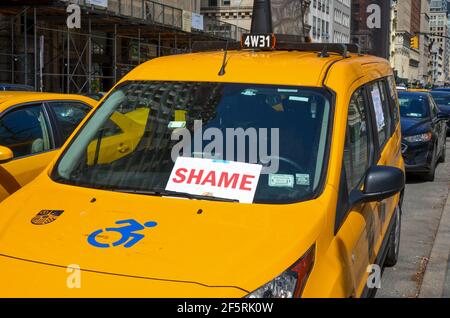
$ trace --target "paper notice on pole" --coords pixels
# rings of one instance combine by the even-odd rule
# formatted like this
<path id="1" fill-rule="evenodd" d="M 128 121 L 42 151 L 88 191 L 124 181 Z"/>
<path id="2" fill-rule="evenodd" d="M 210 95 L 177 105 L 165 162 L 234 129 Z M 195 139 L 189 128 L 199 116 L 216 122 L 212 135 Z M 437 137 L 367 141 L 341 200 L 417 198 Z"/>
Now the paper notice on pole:
<path id="1" fill-rule="evenodd" d="M 198 158 L 178 157 L 176 161 L 165 190 L 187 193 L 197 195 L 203 195 L 234 200 L 237 200 L 242 203 L 252 203 L 254 198 L 259 179 L 262 169 L 262 165 L 252 164 L 237 162 Z"/>
<path id="2" fill-rule="evenodd" d="M 203 31 L 204 29 L 204 22 L 203 15 L 195 13 L 192 13 L 192 28 Z"/>
<path id="3" fill-rule="evenodd" d="M 385 126 L 385 121 L 382 103 L 381 96 L 378 86 L 372 88 L 371 93 L 374 106 L 375 113 L 377 126 L 379 132 L 383 130 Z"/>

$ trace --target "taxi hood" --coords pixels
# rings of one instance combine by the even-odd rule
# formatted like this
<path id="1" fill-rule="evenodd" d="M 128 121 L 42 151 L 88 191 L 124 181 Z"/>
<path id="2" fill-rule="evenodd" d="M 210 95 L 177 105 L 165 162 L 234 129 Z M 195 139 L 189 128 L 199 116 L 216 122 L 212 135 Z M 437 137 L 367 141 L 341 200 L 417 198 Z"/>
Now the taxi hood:
<path id="1" fill-rule="evenodd" d="M 239 291 L 240 297 L 256 289 L 280 274 L 294 263 L 313 245 L 325 223 L 325 209 L 318 200 L 292 205 L 255 205 L 155 197 L 89 189 L 53 183 L 46 175 L 41 175 L 38 179 L 11 196 L 0 205 L 0 268 L 2 263 L 1 257 L 6 257 L 53 266 L 66 267 L 71 264 L 78 264 L 82 270 L 97 273 L 184 283 L 195 283 L 208 287 L 229 286 Z M 154 289 L 149 296 L 161 296 Z M 119 234 L 116 228 L 122 228 L 123 235 Z"/>

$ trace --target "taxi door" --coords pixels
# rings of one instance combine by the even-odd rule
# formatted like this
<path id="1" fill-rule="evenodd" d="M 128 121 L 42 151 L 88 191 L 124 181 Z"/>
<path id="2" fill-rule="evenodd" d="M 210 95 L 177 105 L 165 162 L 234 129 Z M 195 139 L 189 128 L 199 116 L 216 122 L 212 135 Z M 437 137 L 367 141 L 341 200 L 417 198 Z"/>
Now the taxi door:
<path id="1" fill-rule="evenodd" d="M 400 168 L 402 168 L 401 138 L 401 133 L 399 123 L 399 113 L 396 94 L 394 90 L 390 87 L 389 78 L 384 78 L 370 84 L 368 88 L 371 99 L 373 114 L 375 121 L 375 142 L 377 146 L 378 165 L 390 166 Z M 375 251 L 378 257 L 381 250 L 383 241 L 389 233 L 389 224 L 396 210 L 399 198 L 397 195 L 377 203 L 375 235 L 377 236 L 375 243 Z"/>
<path id="2" fill-rule="evenodd" d="M 47 114 L 41 102 L 19 106 L 7 111 L 0 115 L 0 145 L 10 148 L 14 155 L 14 159 L 6 163 L 0 164 L 0 202 L 8 196 L 15 192 L 32 180 L 48 165 L 55 155 L 53 138 Z"/>
<path id="3" fill-rule="evenodd" d="M 353 232 L 357 240 L 352 252 L 353 272 L 355 283 L 355 293 L 358 297 L 367 287 L 368 274 L 373 272 L 369 265 L 379 265 L 377 274 L 381 274 L 380 254 L 383 241 L 387 236 L 388 225 L 395 210 L 396 196 L 382 201 L 363 204 L 353 208 L 351 212 L 358 212 L 354 216 L 352 224 Z M 393 129 L 391 105 L 387 91 L 387 83 L 383 78 L 365 85 L 365 107 L 367 118 L 367 131 L 369 167 L 374 165 L 399 167 L 399 158 L 401 151 L 400 138 L 395 138 Z M 361 187 L 362 183 L 357 183 L 363 170 L 362 166 L 359 171 L 353 167 L 360 159 L 352 155 L 349 159 L 345 160 L 346 172 L 350 174 L 348 180 L 350 192 L 355 187 Z"/>
<path id="4" fill-rule="evenodd" d="M 346 256 L 346 267 L 352 280 L 349 292 L 354 296 L 358 296 L 364 288 L 367 280 L 367 267 L 374 258 L 374 245 L 376 241 L 375 229 L 377 222 L 377 218 L 374 212 L 377 208 L 376 203 L 366 203 L 351 207 L 347 206 L 344 211 L 338 211 L 336 222 L 336 239 L 341 242 L 342 248 L 341 254 Z M 349 106 L 347 122 L 346 142 L 345 143 L 341 184 L 344 200 L 347 201 L 352 191 L 362 189 L 365 176 L 369 168 L 375 164 L 372 122 L 369 99 L 365 85 L 353 92 Z"/>

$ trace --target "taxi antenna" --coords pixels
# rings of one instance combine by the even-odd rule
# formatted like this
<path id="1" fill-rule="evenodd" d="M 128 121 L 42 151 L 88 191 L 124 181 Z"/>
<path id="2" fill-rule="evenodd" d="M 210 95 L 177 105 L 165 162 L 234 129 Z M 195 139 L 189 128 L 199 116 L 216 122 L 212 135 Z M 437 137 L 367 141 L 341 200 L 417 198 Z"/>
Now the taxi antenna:
<path id="1" fill-rule="evenodd" d="M 254 0 L 253 12 L 252 16 L 251 31 L 252 34 L 272 34 L 273 32 L 272 16 L 271 7 L 271 0 Z"/>
<path id="2" fill-rule="evenodd" d="M 227 62 L 228 45 L 229 41 L 227 39 L 226 44 L 226 46 L 225 47 L 223 60 L 221 68 L 218 74 L 218 76 L 224 76 L 226 72 L 225 71 L 226 66 Z"/>

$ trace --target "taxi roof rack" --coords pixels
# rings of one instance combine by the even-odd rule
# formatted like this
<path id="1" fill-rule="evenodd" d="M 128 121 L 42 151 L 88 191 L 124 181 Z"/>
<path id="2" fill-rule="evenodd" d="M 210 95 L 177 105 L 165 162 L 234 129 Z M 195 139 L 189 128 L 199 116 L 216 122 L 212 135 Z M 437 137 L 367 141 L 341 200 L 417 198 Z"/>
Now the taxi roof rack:
<path id="1" fill-rule="evenodd" d="M 328 57 L 330 53 L 336 53 L 346 58 L 348 57 L 348 53 L 355 53 L 359 55 L 362 55 L 360 46 L 356 44 L 344 43 L 309 43 L 300 41 L 298 36 L 277 35 L 275 48 L 271 50 L 288 51 L 313 51 L 318 52 L 318 57 Z M 212 41 L 202 41 L 198 42 L 194 42 L 192 46 L 192 52 L 220 51 L 229 50 L 242 50 L 241 44 L 240 42 Z"/>

